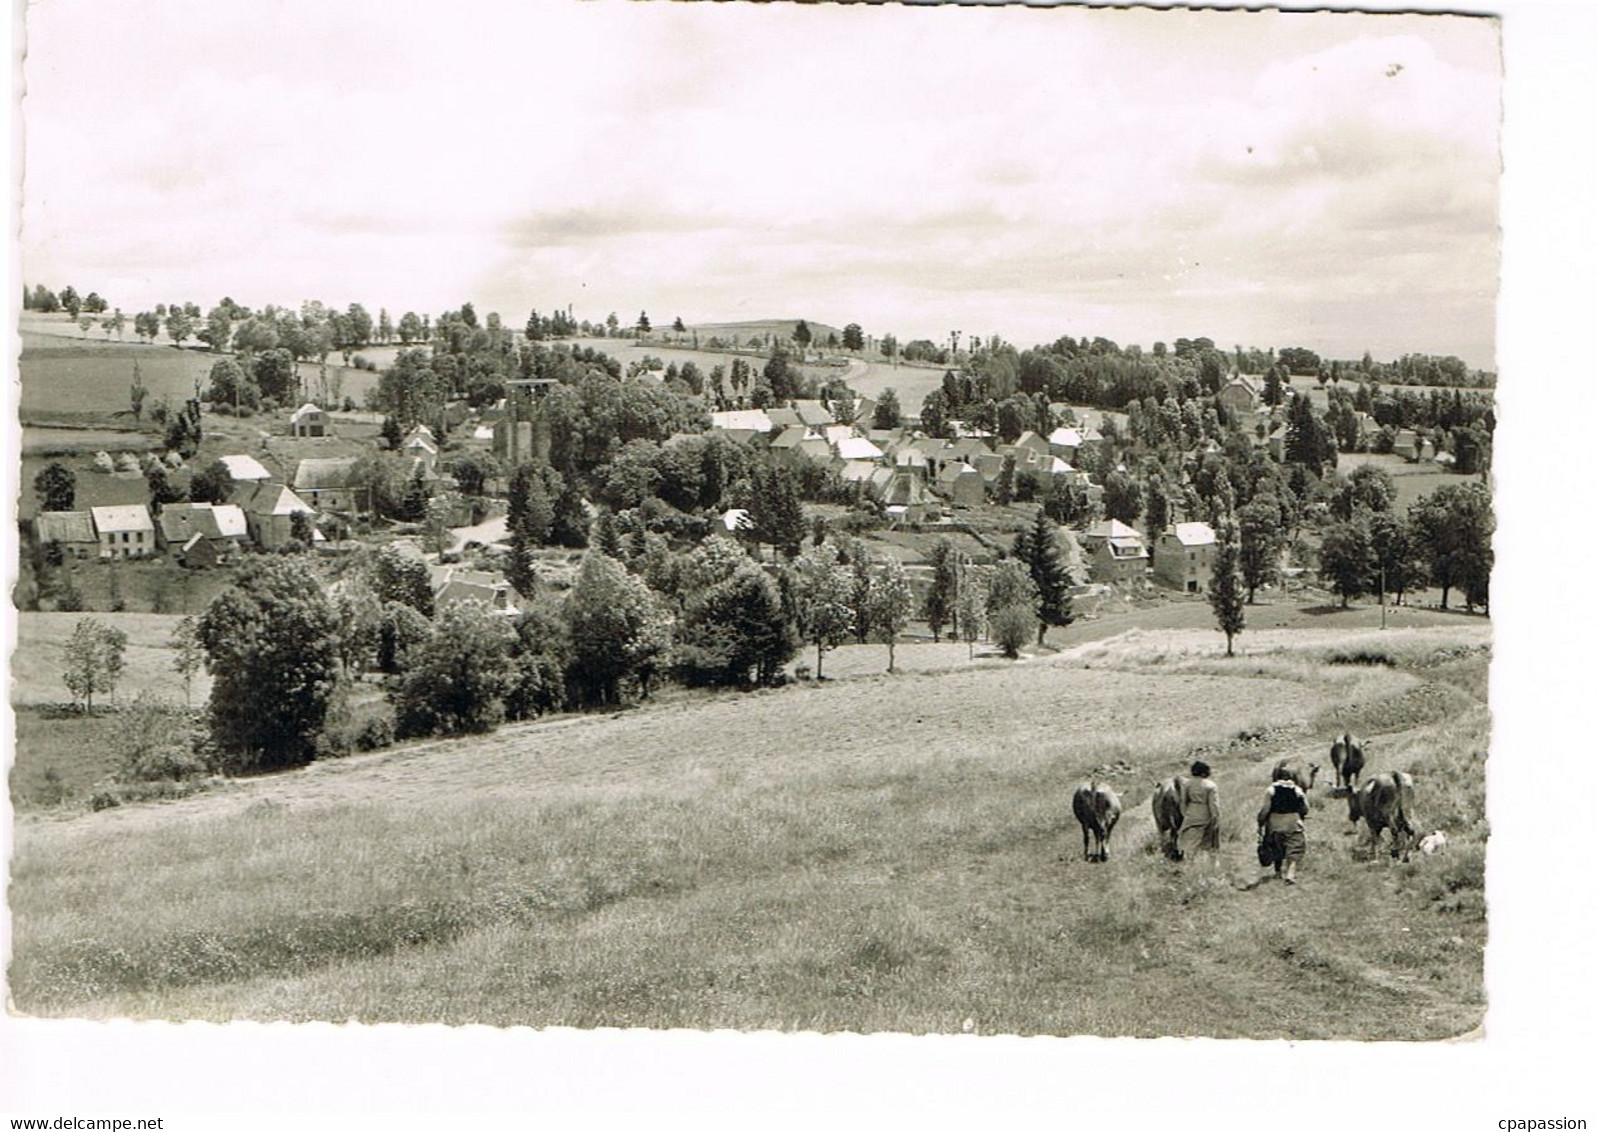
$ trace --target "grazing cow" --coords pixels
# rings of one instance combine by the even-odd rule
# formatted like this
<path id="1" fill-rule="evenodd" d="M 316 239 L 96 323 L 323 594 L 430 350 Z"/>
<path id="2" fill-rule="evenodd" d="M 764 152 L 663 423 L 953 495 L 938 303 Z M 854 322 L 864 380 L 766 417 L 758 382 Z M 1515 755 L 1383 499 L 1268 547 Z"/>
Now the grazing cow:
<path id="1" fill-rule="evenodd" d="M 1329 754 L 1338 786 L 1351 791 L 1365 765 L 1364 753 L 1361 744 L 1349 733 L 1345 732 L 1334 741 Z"/>
<path id="2" fill-rule="evenodd" d="M 1107 786 L 1101 786 L 1094 782 L 1078 786 L 1074 794 L 1072 806 L 1075 816 L 1082 827 L 1085 859 L 1089 861 L 1108 861 L 1108 841 L 1121 813 L 1121 803 L 1117 794 Z"/>
<path id="3" fill-rule="evenodd" d="M 1279 772 L 1285 770 L 1288 776 L 1306 793 L 1310 791 L 1316 779 L 1320 768 L 1319 764 L 1310 764 L 1305 771 L 1302 761 L 1283 759 L 1276 764 L 1275 771 Z"/>
<path id="4" fill-rule="evenodd" d="M 1379 774 L 1367 779 L 1359 789 L 1349 794 L 1349 820 L 1355 822 L 1362 818 L 1369 831 L 1372 851 L 1379 842 L 1382 831 L 1388 829 L 1392 832 L 1392 857 L 1401 855 L 1407 861 L 1415 832 L 1413 825 L 1413 779 L 1405 771 Z"/>
<path id="5" fill-rule="evenodd" d="M 1151 800 L 1152 810 L 1162 849 L 1167 858 L 1180 861 L 1181 855 L 1178 845 L 1178 837 L 1183 815 L 1181 798 L 1186 779 L 1178 775 L 1155 784 Z"/>

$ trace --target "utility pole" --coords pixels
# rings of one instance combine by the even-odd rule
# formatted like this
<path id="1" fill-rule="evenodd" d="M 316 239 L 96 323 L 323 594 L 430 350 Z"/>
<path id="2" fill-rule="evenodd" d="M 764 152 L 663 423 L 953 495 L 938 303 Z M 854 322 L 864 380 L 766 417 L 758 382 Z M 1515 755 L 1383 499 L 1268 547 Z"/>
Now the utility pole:
<path id="1" fill-rule="evenodd" d="M 1386 629 L 1386 607 L 1384 597 L 1384 583 L 1385 569 L 1384 562 L 1381 562 L 1379 570 L 1379 600 L 1381 611 L 1381 629 Z"/>

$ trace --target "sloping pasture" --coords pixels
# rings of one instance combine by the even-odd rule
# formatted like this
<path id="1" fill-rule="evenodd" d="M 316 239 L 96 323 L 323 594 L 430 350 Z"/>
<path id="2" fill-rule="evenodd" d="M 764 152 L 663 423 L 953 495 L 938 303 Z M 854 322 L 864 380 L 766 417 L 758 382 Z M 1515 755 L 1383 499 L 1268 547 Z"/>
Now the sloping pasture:
<path id="1" fill-rule="evenodd" d="M 1432 1038 L 1468 1031 L 1482 1014 L 1481 791 L 1432 785 L 1459 772 L 1478 774 L 1485 747 L 1486 709 L 1455 681 L 1433 681 L 1413 659 L 1484 663 L 1473 626 L 1453 639 L 1393 644 L 1395 666 L 1327 663 L 1324 650 L 1286 648 L 1228 666 L 1185 644 L 1178 664 L 1138 647 L 1081 657 L 693 699 L 609 715 L 563 719 L 322 765 L 171 804 L 19 824 L 12 885 L 15 1005 L 28 1013 L 90 1017 L 265 1018 L 594 1026 Z M 1338 719 L 1381 722 L 1377 769 L 1405 761 L 1421 779 L 1421 810 L 1456 837 L 1452 855 L 1400 864 L 1362 850 L 1333 799 L 1316 796 L 1309 858 L 1297 889 L 1255 882 L 1250 815 L 1275 757 L 1318 752 Z M 1170 865 L 1156 855 L 1146 808 L 1149 782 L 1184 765 L 1199 750 L 1214 765 L 1227 807 L 1221 868 Z M 1088 776 L 1116 785 L 1128 804 L 1108 865 L 1083 863 L 1068 792 Z M 1206 994 L 1171 997 L 1170 986 L 1205 986 Z"/>

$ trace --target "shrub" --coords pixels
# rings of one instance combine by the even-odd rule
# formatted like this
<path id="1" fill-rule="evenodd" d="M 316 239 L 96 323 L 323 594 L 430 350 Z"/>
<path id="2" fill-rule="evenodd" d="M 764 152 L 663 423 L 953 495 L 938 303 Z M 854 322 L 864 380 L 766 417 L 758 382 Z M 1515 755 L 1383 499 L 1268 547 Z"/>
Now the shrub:
<path id="1" fill-rule="evenodd" d="M 116 778 L 122 782 L 179 781 L 204 775 L 211 770 L 204 755 L 196 749 L 193 716 L 175 705 L 144 691 L 124 712 L 115 736 L 118 759 Z"/>
<path id="2" fill-rule="evenodd" d="M 392 711 L 388 709 L 380 713 L 369 716 L 361 726 L 355 737 L 355 745 L 358 750 L 369 751 L 387 748 L 393 744 L 395 737 L 395 729 Z"/>
<path id="3" fill-rule="evenodd" d="M 1033 610 L 1026 604 L 1018 602 L 1004 605 L 991 616 L 990 630 L 993 641 L 1000 647 L 1004 656 L 1013 659 L 1018 658 L 1020 649 L 1030 637 L 1035 626 L 1035 616 Z"/>

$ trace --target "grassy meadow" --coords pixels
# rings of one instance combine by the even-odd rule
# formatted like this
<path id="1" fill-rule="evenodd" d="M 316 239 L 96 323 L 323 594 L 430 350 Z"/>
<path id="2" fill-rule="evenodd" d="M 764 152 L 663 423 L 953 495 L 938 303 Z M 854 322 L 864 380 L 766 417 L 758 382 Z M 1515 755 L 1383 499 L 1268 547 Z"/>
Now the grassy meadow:
<path id="1" fill-rule="evenodd" d="M 866 676 L 754 693 L 679 697 L 631 711 L 547 720 L 468 740 L 423 743 L 256 779 L 178 802 L 26 817 L 17 824 L 11 893 L 15 946 L 9 981 L 16 1010 L 46 1016 L 322 1020 L 863 1031 L 1407 1038 L 1440 1038 L 1469 1031 L 1483 1018 L 1485 674 L 1490 628 L 1462 619 L 1434 629 L 1264 632 L 1245 638 L 1246 656 L 1224 662 L 1212 634 L 1170 629 L 1088 642 L 1029 662 Z M 1449 852 L 1404 864 L 1369 854 L 1345 821 L 1345 803 L 1316 790 L 1301 885 L 1258 884 L 1250 816 L 1276 757 L 1324 755 L 1328 734 L 1345 724 L 1370 736 L 1371 771 L 1402 767 L 1416 774 L 1421 823 L 1449 831 Z M 1170 865 L 1157 854 L 1147 804 L 1150 783 L 1188 763 L 1198 751 L 1214 765 L 1226 807 L 1221 868 Z M 1068 793 L 1089 776 L 1116 786 L 1127 806 L 1107 865 L 1085 864 Z M 905 668 L 922 645 L 899 646 Z"/>

